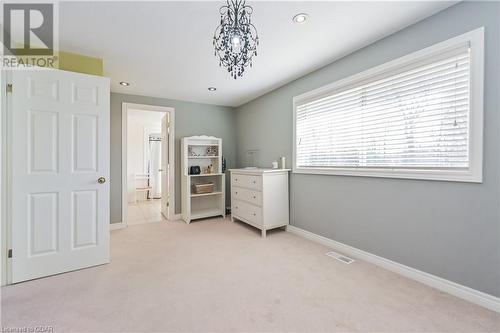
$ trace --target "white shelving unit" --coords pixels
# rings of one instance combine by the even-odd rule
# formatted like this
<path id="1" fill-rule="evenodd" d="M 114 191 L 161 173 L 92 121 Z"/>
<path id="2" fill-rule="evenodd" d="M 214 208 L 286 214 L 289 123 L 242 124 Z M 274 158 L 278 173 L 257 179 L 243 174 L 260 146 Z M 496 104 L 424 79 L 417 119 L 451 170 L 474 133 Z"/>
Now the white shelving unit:
<path id="1" fill-rule="evenodd" d="M 182 172 L 181 191 L 181 199 L 182 219 L 189 224 L 192 220 L 217 216 L 225 217 L 225 175 L 222 171 L 222 139 L 210 136 L 193 136 L 181 138 L 181 168 Z M 195 194 L 192 188 L 194 184 L 206 184 L 209 183 L 214 183 L 214 188 L 213 192 L 207 193 Z M 201 174 L 194 175 L 189 174 L 191 166 L 199 166 L 201 170 Z M 213 166 L 212 173 L 206 173 L 206 169 L 209 165 Z M 210 147 L 212 152 L 208 154 Z"/>

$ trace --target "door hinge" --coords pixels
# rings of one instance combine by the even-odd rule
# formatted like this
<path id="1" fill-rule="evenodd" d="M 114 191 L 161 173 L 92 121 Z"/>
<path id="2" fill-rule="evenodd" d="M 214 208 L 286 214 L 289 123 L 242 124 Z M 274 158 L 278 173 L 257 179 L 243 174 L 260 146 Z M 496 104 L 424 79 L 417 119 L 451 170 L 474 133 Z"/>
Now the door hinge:
<path id="1" fill-rule="evenodd" d="M 169 207 L 169 202 L 167 202 L 167 207 Z"/>
<path id="2" fill-rule="evenodd" d="M 13 89 L 13 85 L 10 83 L 9 82 L 6 86 L 6 92 L 8 93 L 12 93 Z"/>
<path id="3" fill-rule="evenodd" d="M 8 256 L 6 257 L 11 258 L 12 258 L 12 253 L 13 255 L 12 249 L 9 249 L 8 252 Z"/>

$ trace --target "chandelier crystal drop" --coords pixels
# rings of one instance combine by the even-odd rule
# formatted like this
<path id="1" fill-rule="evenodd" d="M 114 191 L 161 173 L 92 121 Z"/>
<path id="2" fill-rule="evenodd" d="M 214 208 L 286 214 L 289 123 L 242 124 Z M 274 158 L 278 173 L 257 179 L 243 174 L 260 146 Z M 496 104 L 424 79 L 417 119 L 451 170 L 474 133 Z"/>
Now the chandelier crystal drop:
<path id="1" fill-rule="evenodd" d="M 234 79 L 243 75 L 246 67 L 252 67 L 252 62 L 253 56 L 257 56 L 257 48 L 259 41 L 257 31 L 251 20 L 251 15 L 253 12 L 253 7 L 246 5 L 246 0 L 227 0 L 226 4 L 220 8 L 220 24 L 216 29 L 214 34 L 213 43 L 215 50 L 215 54 L 219 59 L 219 66 L 224 66 Z"/>

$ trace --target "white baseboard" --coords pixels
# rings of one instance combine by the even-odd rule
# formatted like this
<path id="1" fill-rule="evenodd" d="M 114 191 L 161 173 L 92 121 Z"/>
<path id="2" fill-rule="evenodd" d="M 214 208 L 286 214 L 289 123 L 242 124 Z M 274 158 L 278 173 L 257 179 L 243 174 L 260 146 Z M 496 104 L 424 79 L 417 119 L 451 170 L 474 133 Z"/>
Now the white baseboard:
<path id="1" fill-rule="evenodd" d="M 473 303 L 491 310 L 500 313 L 500 298 L 488 294 L 433 275 L 395 262 L 390 260 L 364 251 L 353 247 L 310 232 L 300 228 L 289 225 L 287 231 L 313 241 L 332 248 L 341 252 L 346 255 L 361 259 L 384 268 L 388 270 L 419 282 Z"/>
<path id="2" fill-rule="evenodd" d="M 111 223 L 110 226 L 110 231 L 115 230 L 122 229 L 126 227 L 125 223 L 121 222 L 117 223 Z"/>

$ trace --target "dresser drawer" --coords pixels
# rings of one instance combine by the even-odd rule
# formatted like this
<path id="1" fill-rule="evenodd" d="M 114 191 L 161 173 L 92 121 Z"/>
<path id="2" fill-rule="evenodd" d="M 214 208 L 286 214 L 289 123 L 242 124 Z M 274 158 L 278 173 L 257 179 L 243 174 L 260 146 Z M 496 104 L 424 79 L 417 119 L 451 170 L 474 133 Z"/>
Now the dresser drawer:
<path id="1" fill-rule="evenodd" d="M 262 210 L 261 208 L 245 202 L 237 200 L 233 200 L 233 213 L 237 218 L 238 216 L 258 225 L 262 225 Z"/>
<path id="2" fill-rule="evenodd" d="M 262 206 L 262 192 L 244 188 L 235 186 L 233 186 L 232 189 L 232 197 L 236 200 L 242 200 L 253 204 L 258 206 Z"/>
<path id="3" fill-rule="evenodd" d="M 262 177 L 260 176 L 251 175 L 237 174 L 232 174 L 231 177 L 231 185 L 233 186 L 237 186 L 256 190 L 261 191 L 262 189 Z"/>

